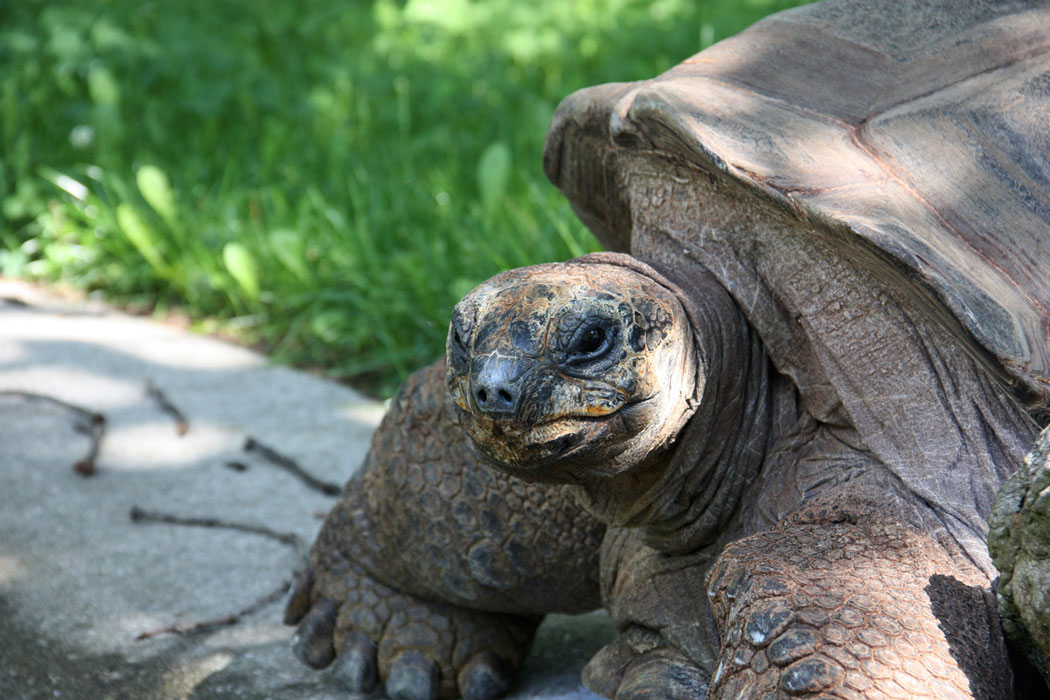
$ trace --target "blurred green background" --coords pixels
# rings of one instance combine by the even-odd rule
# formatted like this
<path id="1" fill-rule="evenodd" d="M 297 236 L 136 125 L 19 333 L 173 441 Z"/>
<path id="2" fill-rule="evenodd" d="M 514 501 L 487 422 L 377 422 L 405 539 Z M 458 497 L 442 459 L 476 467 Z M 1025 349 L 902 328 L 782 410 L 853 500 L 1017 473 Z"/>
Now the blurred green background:
<path id="1" fill-rule="evenodd" d="M 800 0 L 546 0 L 297 0 L 0 0 L 0 274 L 61 282 L 104 294 L 110 301 L 160 313 L 176 308 L 206 329 L 233 332 L 284 362 L 315 368 L 377 396 L 389 395 L 406 374 L 441 354 L 452 304 L 476 283 L 505 268 L 566 258 L 596 249 L 596 244 L 541 172 L 540 159 L 547 124 L 560 98 L 585 85 L 652 77 L 700 49 Z"/>

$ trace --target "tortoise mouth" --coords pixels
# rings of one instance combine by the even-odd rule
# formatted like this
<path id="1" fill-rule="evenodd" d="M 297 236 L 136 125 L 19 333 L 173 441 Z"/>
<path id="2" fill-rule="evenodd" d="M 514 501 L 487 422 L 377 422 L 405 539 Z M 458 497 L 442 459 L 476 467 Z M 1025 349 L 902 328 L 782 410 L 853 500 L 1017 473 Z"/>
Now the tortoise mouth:
<path id="1" fill-rule="evenodd" d="M 519 476 L 546 480 L 573 481 L 571 474 L 561 472 L 557 479 L 552 473 L 559 466 L 574 468 L 580 463 L 601 460 L 603 456 L 616 454 L 619 438 L 630 439 L 631 416 L 649 399 L 642 399 L 624 404 L 617 410 L 597 416 L 573 414 L 553 417 L 529 426 L 516 426 L 513 420 L 470 419 L 467 432 L 483 454 L 499 468 Z"/>
<path id="2" fill-rule="evenodd" d="M 554 456 L 564 456 L 580 446 L 590 438 L 597 437 L 590 434 L 601 430 L 611 413 L 595 417 L 566 417 L 543 423 L 528 430 L 522 435 L 522 442 L 525 447 L 535 447 L 540 448 Z"/>
<path id="3" fill-rule="evenodd" d="M 571 415 L 548 419 L 536 424 L 524 426 L 516 425 L 514 419 L 472 418 L 470 433 L 477 440 L 487 442 L 513 443 L 519 447 L 528 449 L 548 446 L 552 451 L 561 452 L 580 442 L 586 434 L 607 421 L 615 414 L 607 414 L 600 416 L 583 416 Z"/>

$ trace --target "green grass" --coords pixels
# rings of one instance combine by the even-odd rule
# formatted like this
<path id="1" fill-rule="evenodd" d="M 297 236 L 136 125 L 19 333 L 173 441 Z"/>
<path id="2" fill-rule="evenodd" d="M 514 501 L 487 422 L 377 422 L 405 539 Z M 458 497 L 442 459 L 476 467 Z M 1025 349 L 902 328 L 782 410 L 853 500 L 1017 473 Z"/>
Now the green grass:
<path id="1" fill-rule="evenodd" d="M 298 0 L 94 0 L 0 0 L 0 273 L 70 283 L 121 303 L 178 309 L 264 343 L 281 361 L 316 367 L 379 396 L 389 394 L 404 375 L 441 354 L 450 308 L 473 285 L 504 268 L 576 256 L 597 246 L 541 172 L 539 155 L 549 120 L 559 99 L 587 84 L 652 77 L 706 45 L 798 0 L 591 0 L 524 3 L 519 0 Z"/>

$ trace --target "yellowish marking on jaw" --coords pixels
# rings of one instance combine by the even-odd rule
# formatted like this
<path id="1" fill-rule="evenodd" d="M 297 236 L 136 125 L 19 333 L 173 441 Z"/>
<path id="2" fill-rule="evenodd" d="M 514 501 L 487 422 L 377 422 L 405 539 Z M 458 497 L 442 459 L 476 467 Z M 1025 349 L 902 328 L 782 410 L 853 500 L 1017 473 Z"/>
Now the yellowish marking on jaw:
<path id="1" fill-rule="evenodd" d="M 620 409 L 620 406 L 615 407 L 603 406 L 590 404 L 585 407 L 585 415 L 592 417 L 600 417 L 610 415 Z"/>

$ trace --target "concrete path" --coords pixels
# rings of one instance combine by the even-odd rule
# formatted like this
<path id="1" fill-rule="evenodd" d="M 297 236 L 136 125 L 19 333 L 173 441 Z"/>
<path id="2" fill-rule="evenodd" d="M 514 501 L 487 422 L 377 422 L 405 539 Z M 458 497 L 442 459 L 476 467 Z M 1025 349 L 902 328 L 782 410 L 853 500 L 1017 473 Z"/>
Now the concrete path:
<path id="1" fill-rule="evenodd" d="M 305 668 L 292 658 L 289 643 L 293 630 L 281 624 L 282 598 L 277 593 L 300 560 L 294 548 L 260 534 L 182 525 L 131 522 L 132 508 L 190 517 L 217 518 L 295 534 L 309 544 L 334 501 L 243 445 L 249 436 L 289 456 L 322 480 L 342 484 L 361 461 L 383 409 L 351 390 L 304 373 L 270 365 L 256 353 L 166 325 L 117 313 L 95 304 L 65 302 L 22 283 L 0 280 L 0 699 L 50 698 L 162 700 L 235 698 L 288 700 L 350 698 L 322 674 Z M 579 668 L 612 634 L 607 618 L 601 613 L 576 618 L 552 617 L 544 624 L 512 698 L 595 699 L 578 685 Z M 87 458 L 91 443 L 89 419 L 68 407 L 20 393 L 48 396 L 105 416 L 105 429 L 93 476 L 81 476 L 73 467 Z M 224 617 L 252 608 L 235 624 L 184 635 L 156 632 Z M 185 415 L 189 431 L 179 436 L 175 420 L 146 389 L 151 384 Z"/>

